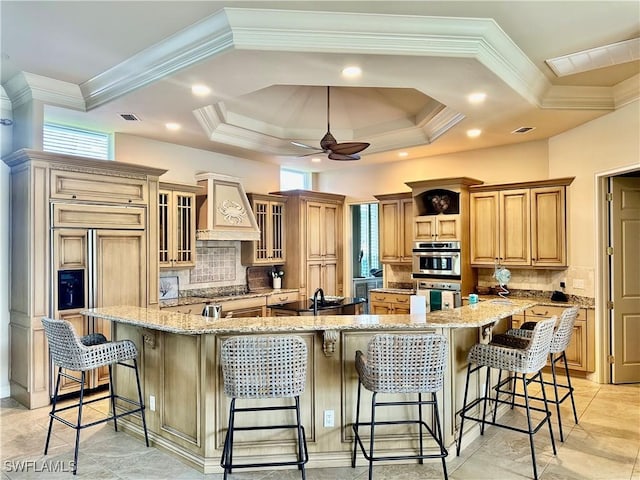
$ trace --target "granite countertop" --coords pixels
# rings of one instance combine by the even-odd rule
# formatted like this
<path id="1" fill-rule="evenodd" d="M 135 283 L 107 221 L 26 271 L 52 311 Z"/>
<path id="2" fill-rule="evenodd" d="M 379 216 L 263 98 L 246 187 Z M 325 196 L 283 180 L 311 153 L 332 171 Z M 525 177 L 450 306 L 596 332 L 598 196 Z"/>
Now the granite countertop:
<path id="1" fill-rule="evenodd" d="M 185 296 L 176 299 L 164 300 L 160 300 L 159 303 L 160 308 L 167 307 L 179 306 L 213 302 L 218 303 L 235 300 L 253 298 L 265 297 L 273 294 L 297 292 L 297 289 L 266 289 L 257 291 L 240 294 L 226 295 L 207 295 Z"/>
<path id="2" fill-rule="evenodd" d="M 188 335 L 234 333 L 256 333 L 366 329 L 395 330 L 402 329 L 449 328 L 482 327 L 509 316 L 520 313 L 537 304 L 533 300 L 511 299 L 506 302 L 501 300 L 485 301 L 477 304 L 446 310 L 414 315 L 336 315 L 259 317 L 219 319 L 139 307 L 125 306 L 102 307 L 82 310 L 81 314 L 150 329 Z"/>
<path id="3" fill-rule="evenodd" d="M 308 312 L 313 311 L 313 302 L 310 300 L 306 300 L 273 305 L 269 306 L 272 308 L 276 308 L 280 310 L 286 310 L 294 312 Z M 368 302 L 366 299 L 357 297 L 346 297 L 339 303 L 331 303 L 323 305 L 318 299 L 318 311 L 330 309 L 334 309 Z"/>

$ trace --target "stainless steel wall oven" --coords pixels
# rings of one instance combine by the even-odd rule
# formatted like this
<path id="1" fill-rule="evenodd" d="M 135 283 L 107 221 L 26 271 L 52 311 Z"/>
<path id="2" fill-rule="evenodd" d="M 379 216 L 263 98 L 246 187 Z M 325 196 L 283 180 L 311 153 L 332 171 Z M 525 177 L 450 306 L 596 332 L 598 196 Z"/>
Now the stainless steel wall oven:
<path id="1" fill-rule="evenodd" d="M 417 279 L 442 278 L 456 280 L 461 280 L 461 251 L 460 242 L 456 241 L 447 242 L 427 241 L 422 242 L 414 242 L 413 253 L 413 263 L 412 278 Z"/>

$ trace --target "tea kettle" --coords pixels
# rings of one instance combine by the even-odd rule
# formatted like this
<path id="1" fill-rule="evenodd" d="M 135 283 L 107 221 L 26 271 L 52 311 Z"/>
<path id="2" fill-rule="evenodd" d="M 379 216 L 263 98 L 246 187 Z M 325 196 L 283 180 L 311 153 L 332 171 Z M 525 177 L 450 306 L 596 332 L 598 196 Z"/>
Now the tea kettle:
<path id="1" fill-rule="evenodd" d="M 222 310 L 221 305 L 217 304 L 206 304 L 203 309 L 202 316 L 203 316 L 209 317 L 217 319 L 221 317 L 220 316 Z"/>

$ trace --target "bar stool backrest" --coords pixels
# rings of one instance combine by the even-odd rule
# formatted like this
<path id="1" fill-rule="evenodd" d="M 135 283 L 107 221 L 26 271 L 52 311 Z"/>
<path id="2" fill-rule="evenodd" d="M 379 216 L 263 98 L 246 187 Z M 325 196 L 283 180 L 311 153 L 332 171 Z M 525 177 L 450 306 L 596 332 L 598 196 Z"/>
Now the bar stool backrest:
<path id="1" fill-rule="evenodd" d="M 278 398 L 299 396 L 305 389 L 307 362 L 307 346 L 300 336 L 275 336 L 257 335 L 232 337 L 222 342 L 221 353 L 221 362 L 224 380 L 224 391 L 227 396 L 233 398 Z"/>
<path id="2" fill-rule="evenodd" d="M 45 318 L 42 321 L 53 361 L 57 366 L 76 371 L 87 370 L 93 368 L 88 361 L 87 355 L 83 354 L 90 349 L 81 343 L 79 338 L 73 327 L 68 321 Z"/>
<path id="3" fill-rule="evenodd" d="M 546 363 L 554 333 L 554 328 L 558 318 L 555 316 L 548 319 L 538 322 L 532 332 L 530 342 L 526 350 L 526 358 L 524 363 L 528 372 L 534 372 L 540 370 Z"/>
<path id="4" fill-rule="evenodd" d="M 366 388 L 372 391 L 391 393 L 418 393 L 439 391 L 443 386 L 444 379 L 445 361 L 448 349 L 448 343 L 444 336 L 436 334 L 418 334 L 414 335 L 400 334 L 377 334 L 369 341 L 366 360 L 366 366 L 361 373 L 361 379 Z"/>
<path id="5" fill-rule="evenodd" d="M 550 353 L 559 353 L 564 351 L 567 347 L 571 339 L 575 322 L 579 311 L 579 307 L 575 306 L 564 309 L 561 315 L 558 326 L 555 331 L 550 348 Z"/>

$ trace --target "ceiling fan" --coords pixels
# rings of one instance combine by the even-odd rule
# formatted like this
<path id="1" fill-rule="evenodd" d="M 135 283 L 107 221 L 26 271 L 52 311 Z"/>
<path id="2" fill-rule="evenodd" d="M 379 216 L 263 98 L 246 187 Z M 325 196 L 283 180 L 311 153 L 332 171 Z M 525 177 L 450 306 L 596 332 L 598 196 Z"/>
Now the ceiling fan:
<path id="1" fill-rule="evenodd" d="M 320 149 L 298 142 L 292 140 L 291 144 L 304 148 L 316 150 L 317 151 L 306 155 L 307 156 L 322 153 L 328 154 L 328 158 L 332 160 L 344 161 L 359 160 L 361 157 L 357 154 L 367 148 L 371 144 L 364 142 L 346 142 L 338 143 L 334 136 L 330 133 L 330 87 L 327 85 L 327 132 L 320 141 Z"/>

